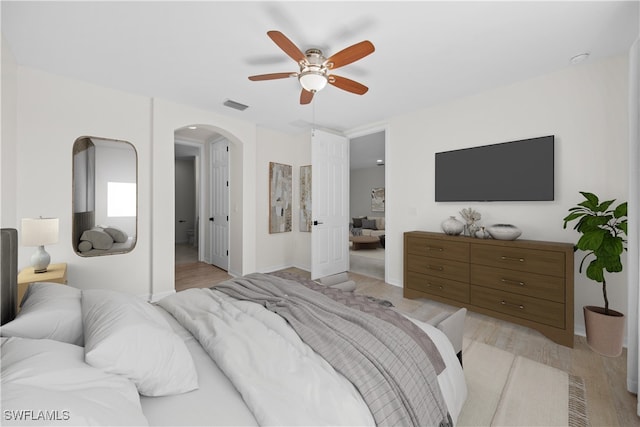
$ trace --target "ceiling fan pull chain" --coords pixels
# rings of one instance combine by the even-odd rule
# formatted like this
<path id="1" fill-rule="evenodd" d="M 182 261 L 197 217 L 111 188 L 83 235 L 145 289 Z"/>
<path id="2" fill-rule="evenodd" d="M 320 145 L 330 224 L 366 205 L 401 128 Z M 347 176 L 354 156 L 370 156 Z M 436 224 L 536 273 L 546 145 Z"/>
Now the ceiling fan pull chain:
<path id="1" fill-rule="evenodd" d="M 312 103 L 312 137 L 315 136 L 315 130 L 316 126 L 315 119 L 315 104 L 317 103 Z"/>

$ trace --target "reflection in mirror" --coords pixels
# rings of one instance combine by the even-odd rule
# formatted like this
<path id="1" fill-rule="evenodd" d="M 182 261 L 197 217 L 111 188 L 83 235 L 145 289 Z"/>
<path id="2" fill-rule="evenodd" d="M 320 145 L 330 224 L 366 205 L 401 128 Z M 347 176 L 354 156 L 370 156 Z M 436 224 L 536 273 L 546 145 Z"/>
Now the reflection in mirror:
<path id="1" fill-rule="evenodd" d="M 73 148 L 73 233 L 72 240 L 75 252 L 82 257 L 119 254 L 130 252 L 135 246 L 137 238 L 137 154 L 133 145 L 128 142 L 94 137 L 80 137 L 75 142 Z"/>

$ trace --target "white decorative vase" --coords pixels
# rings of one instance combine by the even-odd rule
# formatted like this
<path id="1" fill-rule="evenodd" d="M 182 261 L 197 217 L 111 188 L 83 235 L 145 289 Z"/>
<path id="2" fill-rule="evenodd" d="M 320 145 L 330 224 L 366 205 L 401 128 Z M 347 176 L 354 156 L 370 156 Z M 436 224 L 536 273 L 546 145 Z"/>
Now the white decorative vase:
<path id="1" fill-rule="evenodd" d="M 481 228 L 477 231 L 475 233 L 474 237 L 482 239 L 486 239 L 486 238 L 490 237 L 488 233 L 485 228 L 486 227 L 479 227 Z"/>
<path id="2" fill-rule="evenodd" d="M 509 224 L 496 224 L 485 228 L 488 232 L 494 239 L 501 240 L 514 240 L 518 238 L 522 233 L 520 229 L 513 225 Z"/>
<path id="3" fill-rule="evenodd" d="M 442 222 L 441 227 L 445 234 L 450 235 L 460 235 L 464 228 L 464 224 L 453 216 L 450 216 L 449 218 Z"/>

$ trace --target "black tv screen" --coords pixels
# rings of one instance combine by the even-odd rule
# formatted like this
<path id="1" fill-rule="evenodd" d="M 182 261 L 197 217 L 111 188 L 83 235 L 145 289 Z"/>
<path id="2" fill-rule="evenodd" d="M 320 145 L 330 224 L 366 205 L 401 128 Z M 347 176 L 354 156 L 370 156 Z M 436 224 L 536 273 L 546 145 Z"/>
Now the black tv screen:
<path id="1" fill-rule="evenodd" d="M 535 138 L 438 153 L 435 154 L 435 202 L 490 201 L 554 201 L 554 135 Z"/>

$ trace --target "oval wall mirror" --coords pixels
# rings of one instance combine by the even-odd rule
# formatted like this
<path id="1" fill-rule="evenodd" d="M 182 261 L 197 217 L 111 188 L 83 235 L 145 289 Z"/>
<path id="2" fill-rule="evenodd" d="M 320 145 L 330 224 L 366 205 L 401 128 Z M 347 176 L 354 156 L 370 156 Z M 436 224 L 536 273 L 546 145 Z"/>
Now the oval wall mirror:
<path id="1" fill-rule="evenodd" d="M 133 145 L 126 141 L 84 136 L 75 140 L 73 147 L 73 228 L 72 244 L 77 255 L 87 257 L 122 254 L 132 251 L 136 245 L 137 235 L 137 153 Z"/>

